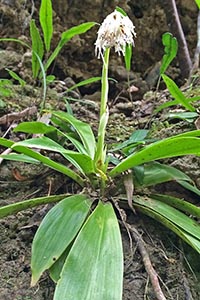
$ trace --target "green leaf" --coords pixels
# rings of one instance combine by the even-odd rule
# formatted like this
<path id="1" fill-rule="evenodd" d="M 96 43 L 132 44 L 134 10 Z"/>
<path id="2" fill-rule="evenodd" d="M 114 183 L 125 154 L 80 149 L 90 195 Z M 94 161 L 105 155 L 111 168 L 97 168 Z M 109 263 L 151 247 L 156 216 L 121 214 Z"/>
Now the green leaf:
<path id="1" fill-rule="evenodd" d="M 172 100 L 174 101 L 169 101 L 162 104 L 158 106 L 155 110 L 156 114 L 157 113 L 165 108 L 176 105 L 177 105 L 180 103 L 176 100 Z M 188 102 L 200 101 L 198 100 L 200 100 L 200 96 L 194 96 L 196 97 L 186 98 L 187 103 Z"/>
<path id="2" fill-rule="evenodd" d="M 144 165 L 143 167 L 143 171 L 142 176 L 138 176 L 137 167 L 134 167 L 134 171 L 139 184 L 140 185 L 145 186 L 149 186 L 154 185 L 172 180 L 175 181 L 185 188 L 200 196 L 200 191 L 194 184 L 190 177 L 185 174 L 181 171 L 171 166 L 170 166 L 156 162 L 152 162 Z"/>
<path id="3" fill-rule="evenodd" d="M 116 6 L 115 10 L 122 14 L 123 16 L 127 16 L 126 12 L 121 8 L 118 6 Z"/>
<path id="4" fill-rule="evenodd" d="M 109 300 L 113 299 L 118 300 L 122 299 L 123 266 L 123 254 L 121 236 L 117 219 L 113 208 L 110 203 L 106 204 L 99 203 L 95 210 L 88 219 L 79 233 L 71 249 L 63 268 L 55 291 L 54 300 L 59 300 L 63 299 L 68 300 L 80 299 L 89 300 Z"/>
<path id="5" fill-rule="evenodd" d="M 27 47 L 31 49 L 31 46 L 28 44 L 19 39 L 11 38 L 0 38 L 0 42 L 15 42 L 21 44 L 23 46 Z"/>
<path id="6" fill-rule="evenodd" d="M 60 278 L 60 275 L 65 262 L 70 250 L 71 250 L 71 249 L 73 242 L 65 249 L 65 251 L 63 253 L 54 264 L 50 267 L 49 272 L 49 274 L 52 280 L 56 283 L 57 283 Z"/>
<path id="7" fill-rule="evenodd" d="M 56 128 L 50 125 L 48 125 L 42 122 L 37 121 L 33 122 L 35 121 L 31 122 L 23 122 L 16 126 L 13 130 L 15 132 L 21 132 L 33 134 L 46 134 L 48 133 L 56 130 Z"/>
<path id="8" fill-rule="evenodd" d="M 53 32 L 53 19 L 52 4 L 51 0 L 42 0 L 41 3 L 39 15 L 40 19 L 40 23 L 43 31 L 45 46 L 47 51 L 49 51 Z"/>
<path id="9" fill-rule="evenodd" d="M 76 167 L 84 174 L 89 174 L 94 172 L 94 165 L 93 161 L 90 156 L 86 155 L 87 154 L 78 153 L 74 151 L 65 149 L 64 147 L 52 140 L 47 137 L 43 136 L 41 137 L 29 139 L 16 143 L 15 145 L 28 147 L 38 149 L 48 150 L 51 151 L 56 152 L 61 154 Z"/>
<path id="10" fill-rule="evenodd" d="M 56 78 L 54 75 L 48 75 L 46 78 L 47 83 L 49 84 L 53 82 Z"/>
<path id="11" fill-rule="evenodd" d="M 67 42 L 75 36 L 86 32 L 95 25 L 98 23 L 92 22 L 87 22 L 76 26 L 75 26 L 66 31 L 62 33 L 61 39 L 58 44 L 57 46 L 47 61 L 46 65 L 45 66 L 45 70 L 47 70 L 51 64 L 55 59 L 58 55 L 60 51 Z"/>
<path id="12" fill-rule="evenodd" d="M 10 76 L 15 80 L 17 80 L 22 87 L 25 86 L 26 83 L 18 74 L 11 70 L 7 68 L 4 69 L 8 71 Z"/>
<path id="13" fill-rule="evenodd" d="M 166 195 L 154 194 L 153 193 L 150 197 L 156 200 L 158 200 L 162 202 L 166 203 L 171 206 L 191 215 L 200 218 L 200 208 L 193 204 L 187 201 L 185 201 L 182 199 L 181 199 L 174 197 Z"/>
<path id="14" fill-rule="evenodd" d="M 126 70 L 129 71 L 131 70 L 131 66 L 132 50 L 132 46 L 131 44 L 127 44 L 125 48 L 125 58 L 124 56 L 125 62 Z"/>
<path id="15" fill-rule="evenodd" d="M 37 164 L 40 163 L 36 160 L 30 157 L 23 154 L 9 153 L 11 154 L 3 155 L 4 154 L 0 155 L 0 157 L 4 159 L 13 161 L 24 162 L 33 164 Z"/>
<path id="16" fill-rule="evenodd" d="M 32 66 L 33 78 L 37 78 L 40 68 L 40 63 L 38 59 L 38 56 L 42 62 L 44 52 L 44 48 L 42 40 L 38 29 L 35 23 L 35 20 L 32 19 L 30 23 L 30 32 L 32 43 Z"/>
<path id="17" fill-rule="evenodd" d="M 24 154 L 37 160 L 47 166 L 61 173 L 66 175 L 70 178 L 74 180 L 76 182 L 81 186 L 85 185 L 83 180 L 77 173 L 65 166 L 59 163 L 54 161 L 47 157 L 39 153 L 21 145 L 18 145 L 17 143 L 12 146 L 12 149 L 16 151 L 17 152 Z"/>
<path id="18" fill-rule="evenodd" d="M 13 141 L 3 138 L 0 138 L 0 145 L 6 147 L 7 148 L 11 148 L 14 143 Z"/>
<path id="19" fill-rule="evenodd" d="M 61 112 L 52 112 L 52 115 L 55 116 L 64 121 L 71 124 L 77 132 L 83 144 L 85 149 L 90 157 L 91 157 L 93 160 L 96 147 L 96 142 L 91 128 L 88 124 L 77 119 L 71 115 L 67 113 L 63 112 L 59 111 Z"/>
<path id="20" fill-rule="evenodd" d="M 167 32 L 162 35 L 162 42 L 165 48 L 164 49 L 165 53 L 163 57 L 162 62 L 160 69 L 160 74 L 163 74 L 166 70 L 170 64 L 172 60 L 176 57 L 178 48 L 177 38 L 173 37 L 171 33 Z"/>
<path id="21" fill-rule="evenodd" d="M 125 141 L 117 145 L 112 149 L 108 152 L 112 152 L 121 150 L 128 146 L 132 145 L 132 147 L 134 147 L 140 144 L 142 144 L 144 143 L 146 138 L 149 131 L 149 130 L 140 129 L 138 130 L 134 130 L 134 131 L 128 139 L 128 140 Z"/>
<path id="22" fill-rule="evenodd" d="M 79 87 L 89 84 L 96 82 L 101 80 L 101 77 L 93 77 L 88 79 L 87 79 L 80 82 L 67 89 L 67 92 L 71 91 Z"/>
<path id="23" fill-rule="evenodd" d="M 191 123 L 192 122 L 194 122 L 195 118 L 196 118 L 200 115 L 198 113 L 194 112 L 177 112 L 173 113 L 170 113 L 166 116 L 170 119 L 179 119 L 184 120 Z"/>
<path id="24" fill-rule="evenodd" d="M 79 152 L 83 154 L 87 154 L 87 151 L 85 150 L 83 145 L 71 135 L 61 131 L 55 127 L 50 125 L 48 125 L 42 122 L 34 121 L 36 122 L 23 122 L 16 126 L 13 131 L 16 132 L 23 132 L 33 134 L 46 134 L 55 131 L 60 135 L 71 141 L 71 142 L 76 148 Z"/>
<path id="25" fill-rule="evenodd" d="M 31 261 L 32 277 L 31 286 L 35 285 L 44 271 L 51 267 L 55 262 L 62 254 L 75 237 L 80 229 L 90 209 L 92 202 L 84 195 L 74 195 L 76 196 L 71 196 L 64 199 L 52 208 L 47 214 L 40 225 L 37 231 L 33 240 L 32 247 L 32 256 Z"/>
<path id="26" fill-rule="evenodd" d="M 171 166 L 166 165 L 158 162 L 151 162 L 149 163 L 144 165 L 144 170 L 143 179 L 141 183 L 141 185 L 146 186 L 156 185 L 157 184 L 173 180 L 178 182 L 181 181 L 185 181 L 192 182 L 192 181 L 189 176 L 188 176 L 181 171 Z"/>
<path id="27" fill-rule="evenodd" d="M 167 204 L 154 199 L 152 199 L 145 197 L 134 197 L 134 201 L 133 204 L 140 210 L 145 214 L 155 219 L 160 222 L 173 231 L 189 244 L 197 251 L 200 253 L 200 225 L 195 221 L 191 219 L 183 213 L 174 208 Z"/>
<path id="28" fill-rule="evenodd" d="M 200 9 L 200 0 L 195 0 L 196 3 L 199 9 Z"/>
<path id="29" fill-rule="evenodd" d="M 200 139 L 198 138 L 181 135 L 170 138 L 165 139 L 154 143 L 150 145 L 136 153 L 132 154 L 123 160 L 115 167 L 110 171 L 110 176 L 115 176 L 120 173 L 133 167 L 139 165 L 155 160 L 171 157 L 187 155 L 191 154 L 198 155 L 200 154 Z"/>
<path id="30" fill-rule="evenodd" d="M 3 218 L 9 216 L 7 215 L 12 215 L 24 210 L 28 209 L 41 205 L 49 203 L 57 202 L 61 200 L 70 195 L 71 194 L 63 194 L 61 195 L 54 195 L 36 198 L 23 201 L 15 203 L 0 207 L 0 218 Z"/>
<path id="31" fill-rule="evenodd" d="M 182 105 L 188 110 L 192 112 L 196 111 L 195 110 L 195 108 L 190 104 L 188 100 L 172 79 L 170 79 L 167 75 L 163 74 L 162 73 L 162 77 L 167 87 L 173 98 L 178 101 L 178 103 Z"/>

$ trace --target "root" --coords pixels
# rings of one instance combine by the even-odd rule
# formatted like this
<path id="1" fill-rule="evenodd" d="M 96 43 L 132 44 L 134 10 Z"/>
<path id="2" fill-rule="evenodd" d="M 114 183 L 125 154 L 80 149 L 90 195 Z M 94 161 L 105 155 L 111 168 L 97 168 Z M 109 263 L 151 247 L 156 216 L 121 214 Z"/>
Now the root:
<path id="1" fill-rule="evenodd" d="M 147 273 L 151 282 L 155 295 L 157 300 L 166 300 L 166 298 L 163 293 L 160 286 L 158 276 L 152 265 L 150 258 L 145 246 L 145 243 L 141 236 L 137 230 L 137 229 L 132 226 L 128 224 L 127 225 L 132 236 L 136 242 L 139 250 L 142 257 L 143 262 Z"/>

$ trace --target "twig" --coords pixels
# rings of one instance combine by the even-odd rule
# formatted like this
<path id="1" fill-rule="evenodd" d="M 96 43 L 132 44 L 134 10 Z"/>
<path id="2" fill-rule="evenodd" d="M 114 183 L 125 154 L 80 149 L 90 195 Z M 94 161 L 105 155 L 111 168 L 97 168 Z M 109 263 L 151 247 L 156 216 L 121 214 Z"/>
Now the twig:
<path id="1" fill-rule="evenodd" d="M 199 62 L 200 48 L 200 9 L 198 13 L 197 24 L 197 44 L 194 56 L 193 64 L 190 74 L 187 84 L 188 86 L 191 83 L 192 79 L 192 77 L 197 70 L 198 70 L 199 66 Z"/>
<path id="2" fill-rule="evenodd" d="M 13 121 L 17 121 L 25 117 L 36 114 L 37 112 L 37 108 L 36 106 L 32 106 L 32 107 L 27 108 L 20 112 L 13 112 L 3 116 L 0 119 L 0 125 L 7 124 L 9 124 L 13 122 Z"/>
<path id="3" fill-rule="evenodd" d="M 138 248 L 142 257 L 144 265 L 149 277 L 157 300 L 166 300 L 166 298 L 163 293 L 160 286 L 157 273 L 156 272 L 152 265 L 150 258 L 145 246 L 145 243 L 141 236 L 137 230 L 137 229 L 132 226 L 128 224 L 127 225 L 132 235 L 136 242 L 137 242 Z"/>
<path id="4" fill-rule="evenodd" d="M 0 154 L 3 155 L 7 155 L 13 150 L 9 148 L 7 149 L 2 153 Z M 0 157 L 0 165 L 2 163 L 3 159 L 4 158 Z"/>

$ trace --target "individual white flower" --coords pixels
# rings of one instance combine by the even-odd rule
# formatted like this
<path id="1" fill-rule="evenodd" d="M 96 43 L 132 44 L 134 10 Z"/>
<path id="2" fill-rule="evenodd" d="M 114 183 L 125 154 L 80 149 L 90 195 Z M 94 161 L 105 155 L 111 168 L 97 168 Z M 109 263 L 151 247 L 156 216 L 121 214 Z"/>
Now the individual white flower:
<path id="1" fill-rule="evenodd" d="M 133 37 L 137 36 L 134 29 L 135 27 L 132 22 L 129 18 L 128 16 L 124 16 L 122 13 L 117 10 L 115 10 L 115 11 L 108 15 L 104 20 L 98 31 L 98 35 L 97 39 L 95 43 L 95 53 L 100 59 L 101 54 L 103 54 L 106 48 L 109 48 L 114 47 L 116 52 L 118 52 L 119 56 L 121 51 L 124 56 L 125 54 L 125 48 L 127 44 L 135 46 L 134 45 L 134 41 Z"/>

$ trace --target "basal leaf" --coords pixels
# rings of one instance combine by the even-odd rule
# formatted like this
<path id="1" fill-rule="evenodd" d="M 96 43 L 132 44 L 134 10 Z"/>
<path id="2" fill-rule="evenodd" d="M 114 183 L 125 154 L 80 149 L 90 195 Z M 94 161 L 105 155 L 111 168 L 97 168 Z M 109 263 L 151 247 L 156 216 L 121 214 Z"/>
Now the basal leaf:
<path id="1" fill-rule="evenodd" d="M 163 74 L 166 70 L 170 64 L 172 60 L 176 57 L 178 48 L 178 43 L 176 38 L 172 36 L 172 34 L 168 32 L 162 35 L 162 41 L 165 48 L 164 49 L 165 53 L 163 57 L 162 62 L 160 69 L 160 74 Z"/>
<path id="2" fill-rule="evenodd" d="M 71 242 L 75 237 L 80 229 L 90 209 L 91 203 L 87 196 L 83 195 L 74 195 L 76 196 L 71 196 L 64 199 L 52 208 L 47 214 L 40 225 L 38 229 L 33 240 L 32 247 L 32 257 L 31 261 L 32 277 L 32 286 L 35 285 L 44 271 L 52 266 L 59 258 Z"/>
<path id="3" fill-rule="evenodd" d="M 71 115 L 67 113 L 61 111 L 57 112 L 52 112 L 52 116 L 53 115 L 57 117 L 63 121 L 71 124 L 74 128 L 78 134 L 83 144 L 85 149 L 90 157 L 91 157 L 93 160 L 96 147 L 96 143 L 94 135 L 90 126 L 90 125 L 77 119 Z"/>
<path id="4" fill-rule="evenodd" d="M 189 217 L 184 214 L 173 207 L 157 200 L 152 199 L 145 197 L 134 197 L 135 206 L 145 214 L 151 217 L 160 222 L 167 227 L 173 231 L 194 248 L 198 252 L 200 253 L 200 225 Z"/>
<path id="5" fill-rule="evenodd" d="M 21 146 L 29 147 L 31 148 L 47 150 L 59 153 L 61 154 L 77 168 L 84 174 L 89 174 L 94 172 L 94 166 L 93 161 L 90 156 L 70 150 L 65 149 L 65 148 L 48 137 L 43 136 L 41 137 L 29 139 L 16 143 L 16 145 Z"/>
<path id="6" fill-rule="evenodd" d="M 57 46 L 47 61 L 47 62 L 45 65 L 45 70 L 47 70 L 51 64 L 55 59 L 58 55 L 60 51 L 63 47 L 70 39 L 79 34 L 85 33 L 86 32 L 96 24 L 95 22 L 88 22 L 75 26 L 62 33 L 61 39 L 60 40 Z"/>
<path id="7" fill-rule="evenodd" d="M 149 163 L 144 165 L 144 170 L 143 179 L 141 183 L 141 185 L 146 186 L 156 185 L 157 184 L 173 180 L 177 182 L 181 181 L 185 181 L 192 182 L 192 181 L 189 176 L 188 176 L 181 171 L 171 166 L 159 163 L 160 162 L 151 162 Z"/>
<path id="8" fill-rule="evenodd" d="M 125 58 L 124 56 L 125 62 L 126 70 L 129 71 L 131 70 L 131 66 L 132 50 L 132 46 L 133 45 L 129 44 L 127 46 L 126 44 L 125 53 Z"/>
<path id="9" fill-rule="evenodd" d="M 38 29 L 35 23 L 35 20 L 32 19 L 30 23 L 30 32 L 32 43 L 32 68 L 33 78 L 37 78 L 40 68 L 40 63 L 38 59 L 38 58 L 39 57 L 41 61 L 42 61 L 44 53 L 44 48 L 42 40 Z M 36 56 L 38 55 L 38 57 Z"/>
<path id="10" fill-rule="evenodd" d="M 118 6 L 116 6 L 115 10 L 116 8 L 116 12 L 117 11 L 123 15 L 123 16 L 127 16 L 126 12 L 121 8 Z"/>
<path id="11" fill-rule="evenodd" d="M 195 0 L 196 3 L 199 9 L 200 9 L 200 0 Z"/>
<path id="12" fill-rule="evenodd" d="M 79 87 L 89 84 L 96 82 L 101 80 L 101 77 L 93 77 L 88 79 L 87 79 L 80 82 L 67 89 L 67 92 L 71 91 Z"/>
<path id="13" fill-rule="evenodd" d="M 7 68 L 4 69 L 7 70 L 9 74 L 14 80 L 18 81 L 21 86 L 24 87 L 26 83 L 17 73 L 12 70 L 11 70 Z"/>
<path id="14" fill-rule="evenodd" d="M 113 207 L 109 204 L 105 204 L 99 203 L 95 210 L 88 219 L 79 233 L 70 251 L 62 270 L 60 279 L 58 281 L 54 297 L 54 300 L 59 300 L 63 299 L 68 300 L 80 299 L 89 300 L 109 300 L 113 299 L 118 300 L 122 299 L 123 264 L 123 257 L 121 237 L 118 222 Z"/>
<path id="15" fill-rule="evenodd" d="M 26 200 L 0 207 L 0 218 L 3 218 L 9 216 L 7 215 L 12 215 L 21 211 L 35 207 L 41 205 L 50 203 L 57 202 L 67 197 L 68 196 L 70 196 L 70 194 L 64 194 L 60 195 L 54 195 L 42 197 L 31 199 Z"/>
<path id="16" fill-rule="evenodd" d="M 4 154 L 0 155 L 0 159 L 1 158 L 8 160 L 14 161 L 23 162 L 34 164 L 38 164 L 39 162 L 36 160 L 30 157 L 23 154 L 11 153 L 10 154 L 6 154 L 8 155 Z"/>
<path id="17" fill-rule="evenodd" d="M 170 93 L 174 99 L 178 101 L 178 103 L 185 107 L 188 110 L 192 112 L 194 112 L 196 109 L 190 104 L 188 100 L 184 95 L 180 89 L 178 87 L 174 81 L 166 75 L 164 74 L 162 74 L 162 77 Z"/>
<path id="18" fill-rule="evenodd" d="M 0 145 L 6 147 L 7 148 L 11 148 L 14 143 L 14 142 L 8 139 L 4 138 L 0 138 Z"/>
<path id="19" fill-rule="evenodd" d="M 120 173 L 133 167 L 139 165 L 155 160 L 171 157 L 187 155 L 191 154 L 198 155 L 200 154 L 200 138 L 190 137 L 186 135 L 177 136 L 159 141 L 147 146 L 138 152 L 132 154 L 123 160 L 115 167 L 110 171 L 110 176 L 115 176 Z"/>
<path id="20" fill-rule="evenodd" d="M 16 126 L 13 130 L 15 132 L 21 132 L 33 134 L 45 134 L 56 130 L 56 128 L 50 125 L 48 125 L 42 122 L 37 121 L 33 122 L 35 121 L 31 122 L 23 122 Z"/>
<path id="21" fill-rule="evenodd" d="M 184 212 L 196 217 L 200 218 L 200 207 L 197 206 L 189 202 L 182 199 L 167 195 L 156 194 L 152 194 L 151 197 L 152 198 L 168 204 L 169 205 L 174 207 Z"/>
<path id="22" fill-rule="evenodd" d="M 47 51 L 49 51 L 53 32 L 53 18 L 52 5 L 52 1 L 50 0 L 42 0 L 41 3 L 39 15 L 40 19 L 40 23 L 43 31 L 45 46 Z"/>
<path id="23" fill-rule="evenodd" d="M 24 154 L 37 160 L 47 166 L 61 173 L 66 175 L 70 178 L 74 180 L 76 182 L 81 186 L 85 185 L 84 184 L 84 182 L 82 178 L 75 172 L 69 168 L 41 154 L 40 153 L 21 145 L 18 145 L 17 143 L 12 146 L 12 149 L 16 151 L 17 152 Z"/>
<path id="24" fill-rule="evenodd" d="M 71 249 L 73 242 L 65 249 L 65 250 L 55 263 L 50 267 L 49 272 L 50 276 L 53 281 L 57 283 L 60 278 L 60 275 L 65 262 L 70 250 L 71 250 Z"/>

